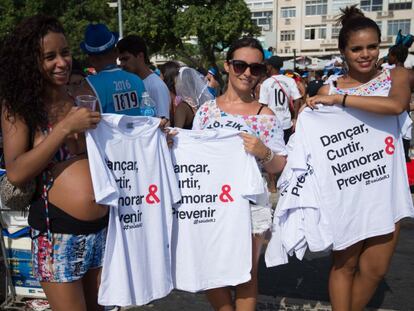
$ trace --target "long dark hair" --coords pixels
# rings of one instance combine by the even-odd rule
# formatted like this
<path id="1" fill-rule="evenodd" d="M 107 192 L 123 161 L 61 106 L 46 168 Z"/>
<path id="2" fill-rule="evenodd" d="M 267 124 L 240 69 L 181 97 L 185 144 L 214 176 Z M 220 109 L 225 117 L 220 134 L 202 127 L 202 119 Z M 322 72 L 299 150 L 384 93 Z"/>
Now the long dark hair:
<path id="1" fill-rule="evenodd" d="M 180 64 L 174 61 L 169 61 L 158 67 L 163 75 L 163 79 L 168 88 L 172 93 L 176 94 L 175 85 L 175 80 L 179 72 L 180 66 Z"/>
<path id="2" fill-rule="evenodd" d="M 348 6 L 341 10 L 342 14 L 338 18 L 337 22 L 343 25 L 339 33 L 338 42 L 338 46 L 339 50 L 344 50 L 346 46 L 349 39 L 350 33 L 369 28 L 373 29 L 377 32 L 378 36 L 378 42 L 381 43 L 381 31 L 378 25 L 371 19 L 366 17 L 361 10 L 357 8 L 357 4 L 352 6 Z"/>
<path id="3" fill-rule="evenodd" d="M 47 124 L 47 113 L 43 100 L 45 89 L 45 80 L 41 71 L 42 53 L 42 38 L 49 32 L 64 33 L 63 28 L 57 19 L 53 17 L 42 15 L 35 15 L 24 20 L 4 39 L 0 52 L 0 92 L 1 104 L 7 108 L 8 113 L 7 117 L 19 116 L 23 119 L 29 128 L 34 129 Z"/>

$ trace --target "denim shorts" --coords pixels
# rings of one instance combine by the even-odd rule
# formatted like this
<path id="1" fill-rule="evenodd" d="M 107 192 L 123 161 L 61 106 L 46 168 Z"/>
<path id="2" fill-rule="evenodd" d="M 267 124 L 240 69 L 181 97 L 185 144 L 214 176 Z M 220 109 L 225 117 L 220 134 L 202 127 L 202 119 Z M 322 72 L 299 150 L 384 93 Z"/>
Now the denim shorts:
<path id="1" fill-rule="evenodd" d="M 52 233 L 51 245 L 46 233 L 40 233 L 38 230 L 32 229 L 32 249 L 33 271 L 34 277 L 41 282 L 58 282 L 62 283 L 75 281 L 82 278 L 88 270 L 101 267 L 105 248 L 107 229 L 105 228 L 95 233 L 84 235 L 77 235 L 56 233 Z"/>
<path id="2" fill-rule="evenodd" d="M 252 234 L 259 235 L 263 234 L 271 228 L 272 224 L 273 214 L 272 205 L 270 201 L 270 194 L 267 189 L 267 184 L 264 178 L 265 188 L 265 192 L 257 197 L 255 203 L 250 203 L 251 218 L 252 228 Z"/>

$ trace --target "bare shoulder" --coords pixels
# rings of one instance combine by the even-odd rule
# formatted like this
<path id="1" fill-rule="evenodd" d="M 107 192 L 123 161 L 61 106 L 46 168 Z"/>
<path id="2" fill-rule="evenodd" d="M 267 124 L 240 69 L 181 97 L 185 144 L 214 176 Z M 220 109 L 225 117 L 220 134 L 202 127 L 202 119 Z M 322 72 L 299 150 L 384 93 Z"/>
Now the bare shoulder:
<path id="1" fill-rule="evenodd" d="M 327 85 L 324 85 L 320 88 L 319 89 L 317 95 L 329 95 L 329 85 L 325 84 Z"/>
<path id="2" fill-rule="evenodd" d="M 265 106 L 265 108 L 264 106 L 260 113 L 260 115 L 274 115 L 274 113 L 269 107 Z"/>
<path id="3" fill-rule="evenodd" d="M 21 128 L 25 130 L 28 128 L 25 121 L 24 122 L 24 118 L 16 114 L 14 114 L 8 110 L 5 104 L 3 103 L 1 110 L 1 121 L 3 132 L 3 136 L 5 133 L 4 134 L 5 129 L 10 129 L 14 127 L 17 128 Z"/>
<path id="4" fill-rule="evenodd" d="M 393 80 L 396 79 L 400 80 L 401 79 L 409 79 L 409 74 L 410 74 L 409 70 L 403 67 L 396 67 L 390 70 L 391 79 Z"/>
<path id="5" fill-rule="evenodd" d="M 410 93 L 414 86 L 414 82 L 413 81 L 409 70 L 405 68 L 401 67 L 396 67 L 391 70 L 390 73 L 392 83 L 391 86 L 391 91 L 394 95 L 401 92 L 401 90 L 406 90 L 407 94 Z"/>
<path id="6" fill-rule="evenodd" d="M 92 88 L 90 84 L 88 83 L 86 78 L 83 78 L 80 83 L 77 87 L 70 90 L 69 90 L 71 94 L 75 97 L 78 95 L 89 95 L 96 96 L 96 95 Z"/>

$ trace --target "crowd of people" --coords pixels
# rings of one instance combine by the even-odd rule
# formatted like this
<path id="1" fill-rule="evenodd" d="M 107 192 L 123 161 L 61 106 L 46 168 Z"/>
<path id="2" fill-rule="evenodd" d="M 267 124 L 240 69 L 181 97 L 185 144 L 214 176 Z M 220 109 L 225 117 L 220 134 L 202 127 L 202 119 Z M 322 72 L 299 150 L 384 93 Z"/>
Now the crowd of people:
<path id="1" fill-rule="evenodd" d="M 255 158 L 266 180 L 268 190 L 275 193 L 277 179 L 290 158 L 297 121 L 303 109 L 313 109 L 316 114 L 320 105 L 359 110 L 372 114 L 378 120 L 384 116 L 400 116 L 408 112 L 414 83 L 413 72 L 401 67 L 411 42 L 406 40 L 390 49 L 387 61 L 393 68 L 378 65 L 381 33 L 376 23 L 354 6 L 342 10 L 338 49 L 344 61 L 340 74 L 318 72 L 302 74 L 283 70 L 283 59 L 262 49 L 260 42 L 250 37 L 239 38 L 228 49 L 222 72 L 213 66 L 204 73 L 175 61 L 168 61 L 157 69 L 151 67 L 145 41 L 140 36 L 130 35 L 120 39 L 103 24 L 89 24 L 85 30 L 84 41 L 79 44 L 95 74 L 87 74 L 78 63 L 73 61 L 64 30 L 56 18 L 38 15 L 25 19 L 5 38 L 0 51 L 0 94 L 2 106 L 1 121 L 5 164 L 9 181 L 18 187 L 33 179 L 37 179 L 37 189 L 30 206 L 28 219 L 31 229 L 34 275 L 40 283 L 53 310 L 103 310 L 97 299 L 105 248 L 110 207 L 97 203 L 92 179 L 85 134 L 97 128 L 105 113 L 141 117 L 140 103 L 146 94 L 153 100 L 160 128 L 170 138 L 174 136 L 173 127 L 197 131 L 227 127 L 230 121 L 244 129 L 240 133 L 245 151 Z M 387 271 L 398 239 L 400 217 L 391 202 L 384 202 L 385 209 L 396 211 L 389 216 L 396 227 L 361 239 L 356 236 L 353 244 L 345 249 L 332 249 L 333 261 L 329 279 L 329 294 L 334 311 L 363 310 Z M 251 262 L 250 281 L 234 286 L 205 289 L 206 297 L 215 311 L 253 311 L 256 307 L 259 281 L 257 277 L 259 259 L 266 234 L 272 231 L 272 210 L 268 193 L 264 190 L 264 200 L 251 201 Z M 96 109 L 77 106 L 76 98 L 79 94 L 96 96 Z M 412 211 L 402 216 L 414 216 Z M 304 129 L 310 134 L 314 129 Z"/>

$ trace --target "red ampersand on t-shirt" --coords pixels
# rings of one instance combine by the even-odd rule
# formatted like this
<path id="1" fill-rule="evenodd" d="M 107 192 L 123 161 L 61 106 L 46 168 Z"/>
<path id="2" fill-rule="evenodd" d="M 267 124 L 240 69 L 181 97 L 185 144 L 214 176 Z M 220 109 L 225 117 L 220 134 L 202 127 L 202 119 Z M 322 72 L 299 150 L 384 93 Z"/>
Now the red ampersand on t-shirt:
<path id="1" fill-rule="evenodd" d="M 222 188 L 222 192 L 219 197 L 219 199 L 223 202 L 233 202 L 234 200 L 230 194 L 231 189 L 230 185 L 223 185 Z"/>
<path id="2" fill-rule="evenodd" d="M 385 151 L 388 155 L 392 155 L 394 153 L 395 149 L 394 143 L 393 145 L 394 140 L 392 136 L 389 136 L 385 138 L 385 145 L 386 143 Z"/>
<path id="3" fill-rule="evenodd" d="M 161 202 L 156 193 L 158 189 L 158 188 L 155 184 L 151 184 L 149 187 L 149 193 L 146 197 L 146 202 L 149 204 L 153 204 Z"/>

